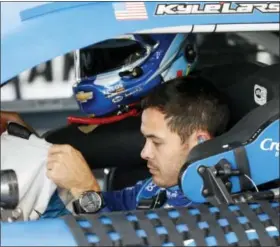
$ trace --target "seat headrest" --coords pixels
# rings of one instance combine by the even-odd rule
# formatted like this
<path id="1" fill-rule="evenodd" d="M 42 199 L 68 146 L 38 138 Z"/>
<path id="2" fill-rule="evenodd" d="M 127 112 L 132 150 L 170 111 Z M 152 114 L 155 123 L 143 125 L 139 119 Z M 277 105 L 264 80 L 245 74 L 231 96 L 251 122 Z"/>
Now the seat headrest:
<path id="1" fill-rule="evenodd" d="M 255 109 L 249 113 L 237 123 L 234 127 L 224 134 L 213 139 L 196 146 L 191 150 L 188 156 L 185 167 L 194 162 L 214 155 L 225 151 L 225 144 L 227 148 L 231 148 L 247 142 L 262 128 L 278 118 L 279 120 L 279 97 L 270 101 L 264 105 L 259 107 Z"/>
<path id="2" fill-rule="evenodd" d="M 218 66 L 205 70 L 202 75 L 205 78 L 212 81 L 215 86 L 223 93 L 225 94 L 228 99 L 231 115 L 231 119 L 229 125 L 229 129 L 233 126 L 249 112 L 275 98 L 279 98 L 280 64 L 276 64 L 269 66 L 265 66 L 257 64 L 247 63 L 242 63 L 240 64 L 230 64 Z"/>

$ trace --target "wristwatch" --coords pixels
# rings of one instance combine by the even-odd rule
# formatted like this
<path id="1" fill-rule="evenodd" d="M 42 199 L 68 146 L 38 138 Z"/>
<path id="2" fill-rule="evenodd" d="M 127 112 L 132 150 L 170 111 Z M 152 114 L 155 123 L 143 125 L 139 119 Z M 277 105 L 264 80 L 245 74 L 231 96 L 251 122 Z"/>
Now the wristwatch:
<path id="1" fill-rule="evenodd" d="M 82 193 L 78 199 L 73 202 L 73 209 L 76 214 L 89 214 L 98 212 L 101 209 L 105 206 L 104 203 L 104 199 L 101 192 L 91 191 L 87 191 L 83 193 Z"/>

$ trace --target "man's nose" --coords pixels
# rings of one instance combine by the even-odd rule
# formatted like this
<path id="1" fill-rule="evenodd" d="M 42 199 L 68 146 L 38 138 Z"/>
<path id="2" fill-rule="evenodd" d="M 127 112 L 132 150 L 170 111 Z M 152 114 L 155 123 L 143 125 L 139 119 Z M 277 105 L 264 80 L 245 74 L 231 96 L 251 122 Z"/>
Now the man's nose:
<path id="1" fill-rule="evenodd" d="M 141 158 L 147 160 L 149 160 L 153 158 L 153 154 L 151 145 L 146 141 L 146 142 L 141 152 Z"/>

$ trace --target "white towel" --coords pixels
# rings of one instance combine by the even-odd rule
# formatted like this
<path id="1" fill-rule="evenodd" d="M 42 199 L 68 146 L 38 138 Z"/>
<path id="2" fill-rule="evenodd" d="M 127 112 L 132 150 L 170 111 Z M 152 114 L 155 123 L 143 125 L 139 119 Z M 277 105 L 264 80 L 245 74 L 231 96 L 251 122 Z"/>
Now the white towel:
<path id="1" fill-rule="evenodd" d="M 40 216 L 35 212 L 43 213 L 46 209 L 51 198 L 57 187 L 46 175 L 47 169 L 46 165 L 47 163 L 47 156 L 48 150 L 51 144 L 42 139 L 39 138 L 32 134 L 28 140 L 10 135 L 6 132 L 1 134 L 1 170 L 11 169 L 15 171 L 17 176 L 19 189 L 19 201 L 18 208 L 22 209 L 24 220 L 36 220 Z"/>

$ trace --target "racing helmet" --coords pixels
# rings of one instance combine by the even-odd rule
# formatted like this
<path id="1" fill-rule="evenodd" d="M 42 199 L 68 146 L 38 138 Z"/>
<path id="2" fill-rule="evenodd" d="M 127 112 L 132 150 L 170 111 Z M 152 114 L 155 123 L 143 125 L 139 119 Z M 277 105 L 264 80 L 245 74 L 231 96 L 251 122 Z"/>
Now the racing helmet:
<path id="1" fill-rule="evenodd" d="M 81 111 L 87 115 L 93 117 L 108 115 L 118 111 L 121 107 L 129 105 L 139 101 L 142 97 L 148 94 L 151 89 L 158 85 L 176 77 L 187 75 L 194 68 L 197 58 L 197 53 L 195 45 L 195 36 L 192 34 L 133 34 L 103 41 L 76 51 L 74 55 L 76 82 L 73 87 L 73 91 Z"/>

